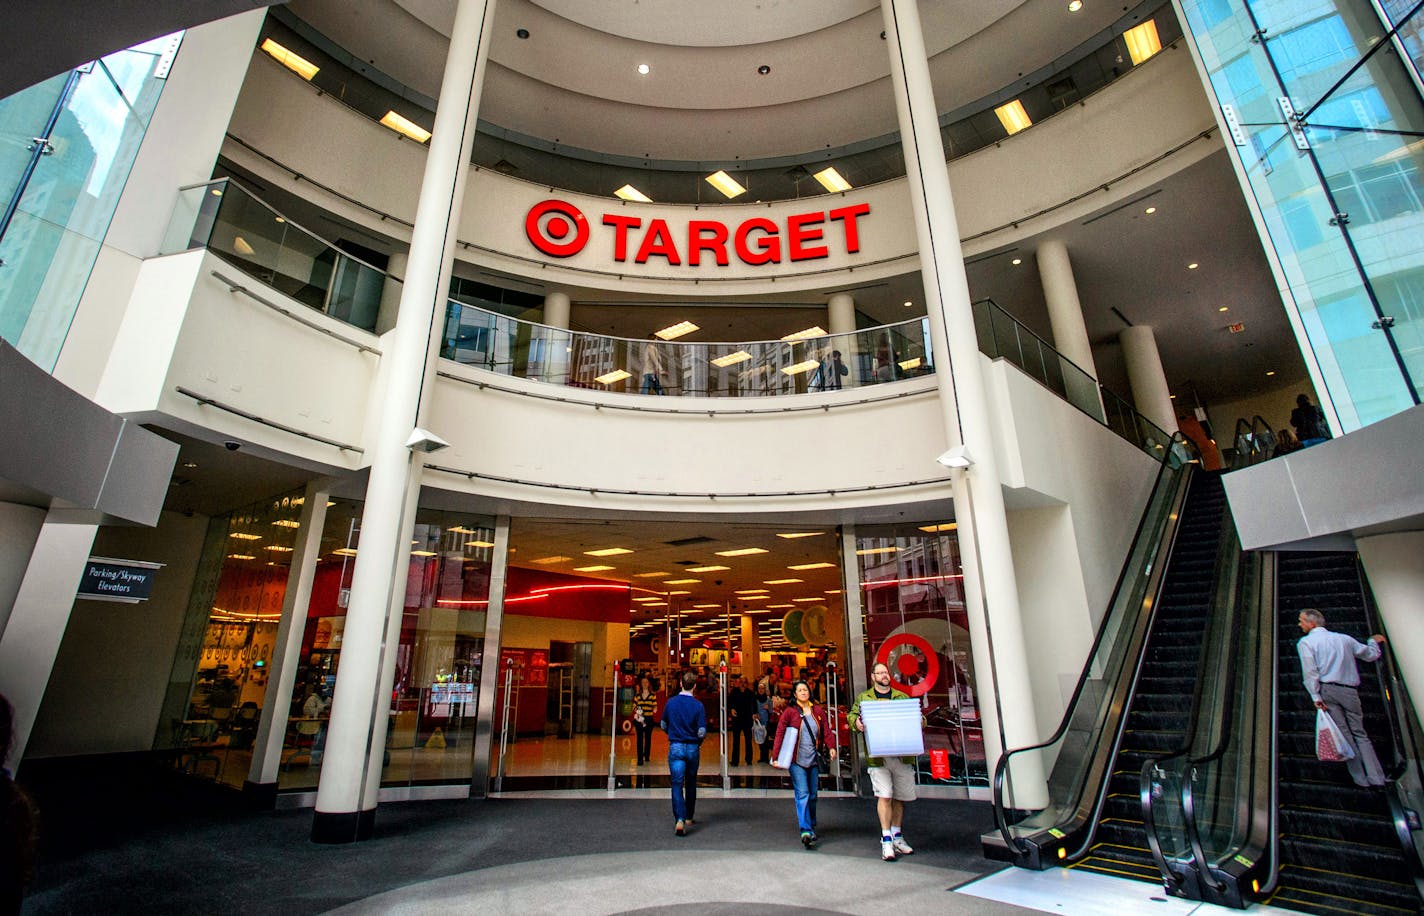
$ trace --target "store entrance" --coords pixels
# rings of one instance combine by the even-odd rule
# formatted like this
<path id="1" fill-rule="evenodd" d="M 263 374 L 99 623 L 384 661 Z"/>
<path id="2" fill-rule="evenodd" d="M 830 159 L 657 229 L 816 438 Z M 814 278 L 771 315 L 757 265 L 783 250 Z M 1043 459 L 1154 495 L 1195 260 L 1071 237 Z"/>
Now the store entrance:
<path id="1" fill-rule="evenodd" d="M 666 736 L 658 726 L 668 698 L 677 694 L 682 672 L 693 671 L 708 723 L 698 783 L 710 787 L 782 788 L 786 776 L 767 762 L 776 719 L 795 679 L 808 678 L 818 701 L 833 707 L 839 723 L 845 710 L 845 634 L 838 536 L 834 529 L 667 523 L 516 520 L 511 529 L 490 757 L 490 791 L 659 788 L 669 785 Z M 836 774 L 828 774 L 827 788 L 835 788 Z"/>

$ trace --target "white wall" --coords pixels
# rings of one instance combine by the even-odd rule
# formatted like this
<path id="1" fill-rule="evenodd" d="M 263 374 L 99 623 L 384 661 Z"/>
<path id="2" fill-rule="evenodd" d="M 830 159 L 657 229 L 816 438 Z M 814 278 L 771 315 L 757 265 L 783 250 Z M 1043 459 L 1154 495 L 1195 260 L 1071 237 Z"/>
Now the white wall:
<path id="1" fill-rule="evenodd" d="M 0 501 L 0 636 L 4 633 L 5 625 L 24 578 L 36 541 L 46 517 L 46 509 Z"/>
<path id="2" fill-rule="evenodd" d="M 166 563 L 156 576 L 150 601 L 132 605 L 83 599 L 75 601 L 26 753 L 27 758 L 151 750 L 170 670 L 205 534 L 208 519 L 165 512 L 157 528 L 101 527 L 92 550 L 94 555 Z"/>

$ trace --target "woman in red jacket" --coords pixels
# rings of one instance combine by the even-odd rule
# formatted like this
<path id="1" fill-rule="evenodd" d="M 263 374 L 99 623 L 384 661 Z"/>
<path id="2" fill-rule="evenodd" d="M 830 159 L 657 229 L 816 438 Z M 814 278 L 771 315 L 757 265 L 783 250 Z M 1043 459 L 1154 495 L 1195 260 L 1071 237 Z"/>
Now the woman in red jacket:
<path id="1" fill-rule="evenodd" d="M 793 783 L 796 811 L 801 840 L 806 849 L 813 848 L 818 838 L 815 832 L 817 791 L 819 775 L 819 750 L 827 747 L 827 739 L 830 734 L 828 718 L 824 706 L 812 703 L 810 687 L 806 681 L 800 679 L 793 684 L 793 701 L 783 712 L 778 722 L 772 757 L 774 765 L 780 767 L 783 742 L 794 740 L 796 745 L 789 753 L 788 769 Z M 835 761 L 836 751 L 833 745 L 829 747 L 829 758 Z"/>

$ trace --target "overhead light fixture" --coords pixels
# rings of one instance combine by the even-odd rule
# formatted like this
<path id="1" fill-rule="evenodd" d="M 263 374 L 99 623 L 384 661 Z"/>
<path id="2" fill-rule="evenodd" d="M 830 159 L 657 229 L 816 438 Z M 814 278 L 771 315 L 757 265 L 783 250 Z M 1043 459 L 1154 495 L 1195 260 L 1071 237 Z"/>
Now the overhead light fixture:
<path id="1" fill-rule="evenodd" d="M 432 557 L 437 556 L 437 553 L 433 551 L 419 550 L 414 550 L 410 552 L 412 557 Z"/>
<path id="2" fill-rule="evenodd" d="M 711 359 L 711 364 L 719 368 L 723 368 L 743 362 L 752 359 L 752 355 L 748 352 L 744 350 L 739 350 L 733 353 Z"/>
<path id="3" fill-rule="evenodd" d="M 713 174 L 706 176 L 705 180 L 730 200 L 744 193 L 748 190 L 723 170 L 719 170 Z"/>
<path id="4" fill-rule="evenodd" d="M 680 579 L 673 579 L 665 580 L 664 585 L 675 585 L 696 584 L 701 582 L 702 580 L 695 578 L 684 578 Z"/>
<path id="5" fill-rule="evenodd" d="M 812 175 L 827 191 L 834 193 L 851 190 L 853 186 L 833 167 L 828 167 Z"/>
<path id="6" fill-rule="evenodd" d="M 299 75 L 309 82 L 319 71 L 319 67 L 268 37 L 259 48 L 277 61 Z"/>
<path id="7" fill-rule="evenodd" d="M 689 321 L 682 321 L 678 323 L 655 332 L 655 336 L 665 341 L 675 339 L 698 330 L 700 330 L 699 326 Z"/>
<path id="8" fill-rule="evenodd" d="M 666 594 L 673 596 L 679 596 L 688 595 L 692 592 L 685 590 L 671 590 Z"/>
<path id="9" fill-rule="evenodd" d="M 909 308 L 913 307 L 913 302 L 908 300 L 903 303 L 904 307 Z"/>
<path id="10" fill-rule="evenodd" d="M 431 132 L 405 117 L 390 109 L 380 120 L 381 124 L 419 143 L 424 144 L 431 138 Z"/>
<path id="11" fill-rule="evenodd" d="M 777 537 L 785 539 L 796 539 L 821 535 L 826 532 L 820 531 L 811 531 L 809 532 L 798 532 L 778 533 Z"/>
<path id="12" fill-rule="evenodd" d="M 1083 4 L 1083 0 L 1071 0 L 1068 4 L 1068 10 L 1071 12 L 1076 12 L 1082 9 Z"/>
<path id="13" fill-rule="evenodd" d="M 1016 258 L 1011 261 L 1012 265 L 1018 266 L 1022 264 L 1022 259 Z"/>
<path id="14" fill-rule="evenodd" d="M 697 609 L 720 609 L 722 605 L 714 603 L 705 603 L 703 604 L 696 604 L 691 607 Z"/>
<path id="15" fill-rule="evenodd" d="M 1144 212 L 1149 215 L 1154 214 L 1158 209 L 1154 206 L 1148 206 Z"/>
<path id="16" fill-rule="evenodd" d="M 344 547 L 332 551 L 332 555 L 343 556 L 356 556 L 358 551 L 354 548 Z"/>
<path id="17" fill-rule="evenodd" d="M 952 447 L 936 459 L 937 463 L 949 468 L 969 468 L 975 463 L 966 445 L 960 444 Z"/>
<path id="18" fill-rule="evenodd" d="M 1150 19 L 1124 32 L 1123 37 L 1134 65 L 1139 65 L 1160 51 L 1162 47 L 1154 19 Z"/>
<path id="19" fill-rule="evenodd" d="M 765 64 L 758 66 L 757 71 L 758 75 L 768 75 L 771 71 L 771 67 Z"/>
<path id="20" fill-rule="evenodd" d="M 573 558 L 566 556 L 559 555 L 557 556 L 549 556 L 528 561 L 537 565 L 548 565 L 567 562 Z"/>
<path id="21" fill-rule="evenodd" d="M 761 594 L 768 594 L 770 590 L 763 588 L 758 588 L 756 589 L 751 589 L 735 590 L 735 594 L 747 596 Z"/>
<path id="22" fill-rule="evenodd" d="M 794 375 L 804 373 L 816 368 L 820 365 L 819 360 L 807 360 L 789 366 L 783 367 L 780 372 L 789 375 Z"/>
<path id="23" fill-rule="evenodd" d="M 767 611 L 774 609 L 790 609 L 796 607 L 796 605 L 791 603 L 786 603 L 784 604 L 775 604 L 767 605 L 766 608 L 760 610 Z"/>
<path id="24" fill-rule="evenodd" d="M 620 555 L 634 552 L 630 548 L 619 547 L 606 548 L 584 551 L 585 555 L 597 557 L 603 557 Z"/>
<path id="25" fill-rule="evenodd" d="M 957 523 L 951 522 L 933 525 L 920 526 L 919 530 L 929 533 L 938 533 L 957 529 Z"/>
<path id="26" fill-rule="evenodd" d="M 1219 312 L 1222 313 L 1229 311 L 1229 307 L 1223 306 L 1218 309 Z"/>
<path id="27" fill-rule="evenodd" d="M 622 369 L 618 369 L 600 376 L 595 377 L 595 381 L 601 384 L 609 385 L 626 379 L 632 376 L 630 373 Z"/>
<path id="28" fill-rule="evenodd" d="M 243 540 L 260 540 L 262 536 L 260 535 L 242 532 L 233 532 L 228 535 L 231 538 Z"/>
<path id="29" fill-rule="evenodd" d="M 295 529 L 300 527 L 300 521 L 289 519 L 278 519 L 270 523 L 274 526 Z"/>
<path id="30" fill-rule="evenodd" d="M 233 248 L 239 254 L 246 256 L 254 255 L 255 249 L 240 235 L 233 238 Z"/>
<path id="31" fill-rule="evenodd" d="M 689 567 L 687 572 L 701 573 L 719 571 L 725 571 L 730 569 L 730 567 L 721 565 L 709 565 L 707 566 Z"/>
<path id="32" fill-rule="evenodd" d="M 762 554 L 769 553 L 767 549 L 752 547 L 721 551 L 715 551 L 716 555 L 726 557 L 731 557 Z M 689 571 L 703 571 L 698 569 L 692 569 Z"/>
<path id="33" fill-rule="evenodd" d="M 288 546 L 274 545 L 269 545 L 264 548 L 268 551 L 286 553 L 293 552 L 293 548 Z"/>
<path id="34" fill-rule="evenodd" d="M 1187 265 L 1187 269 L 1194 270 L 1199 268 L 1199 263 L 1195 262 L 1192 262 Z"/>
<path id="35" fill-rule="evenodd" d="M 794 602 L 801 603 L 817 602 L 822 600 L 821 598 L 813 597 L 803 597 L 801 598 L 796 598 L 790 599 Z"/>
<path id="36" fill-rule="evenodd" d="M 779 585 L 801 583 L 805 580 L 798 578 L 783 578 L 785 579 L 764 580 L 764 584 L 769 585 Z"/>
<path id="37" fill-rule="evenodd" d="M 814 326 L 786 335 L 779 339 L 782 341 L 789 342 L 827 336 L 827 332 L 819 326 Z"/>
<path id="38" fill-rule="evenodd" d="M 639 63 L 636 68 L 637 72 L 641 75 L 648 75 L 650 72 L 650 66 L 645 63 Z"/>
<path id="39" fill-rule="evenodd" d="M 594 565 L 590 566 L 574 568 L 574 571 L 583 572 L 595 572 L 612 570 L 616 568 L 608 565 Z"/>
<path id="40" fill-rule="evenodd" d="M 495 546 L 493 542 L 477 540 L 473 540 L 465 544 L 466 547 L 481 548 L 492 548 Z"/>
<path id="41" fill-rule="evenodd" d="M 231 554 L 226 556 L 228 559 L 243 560 L 253 560 L 257 558 L 253 555 L 237 554 Z"/>
<path id="42" fill-rule="evenodd" d="M 615 196 L 626 201 L 631 201 L 649 203 L 653 201 L 650 198 L 634 187 L 630 184 L 626 184 L 614 192 Z"/>
<path id="43" fill-rule="evenodd" d="M 430 453 L 449 447 L 449 443 L 441 437 L 434 433 L 421 427 L 415 427 L 404 445 L 413 452 Z"/>
<path id="44" fill-rule="evenodd" d="M 652 578 L 661 577 L 669 575 L 667 572 L 656 571 L 652 572 L 646 572 L 635 574 L 635 578 Z"/>
<path id="45" fill-rule="evenodd" d="M 899 548 L 895 546 L 888 546 L 890 547 L 870 548 L 855 551 L 857 556 L 871 556 L 897 552 Z"/>
<path id="46" fill-rule="evenodd" d="M 834 568 L 835 564 L 827 562 L 814 562 L 812 563 L 800 564 L 788 566 L 788 569 L 796 571 L 803 571 L 827 568 Z"/>
<path id="47" fill-rule="evenodd" d="M 1015 99 L 1010 102 L 995 108 L 995 113 L 1008 134 L 1012 135 L 1029 127 L 1033 123 L 1019 99 Z"/>
<path id="48" fill-rule="evenodd" d="M 922 363 L 921 357 L 914 357 L 898 363 L 899 368 L 905 371 L 909 371 L 920 367 Z"/>
<path id="49" fill-rule="evenodd" d="M 1271 377 L 1275 375 L 1276 374 L 1274 370 L 1271 370 L 1266 372 L 1266 376 Z"/>

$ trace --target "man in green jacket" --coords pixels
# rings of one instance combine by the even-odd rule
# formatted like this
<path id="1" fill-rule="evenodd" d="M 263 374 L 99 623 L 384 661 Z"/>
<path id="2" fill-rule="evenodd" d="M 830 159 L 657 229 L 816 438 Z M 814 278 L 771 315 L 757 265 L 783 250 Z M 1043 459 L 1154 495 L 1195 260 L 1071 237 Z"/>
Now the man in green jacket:
<path id="1" fill-rule="evenodd" d="M 894 861 L 898 855 L 912 855 L 913 850 L 901 835 L 904 803 L 916 799 L 914 757 L 883 758 L 868 757 L 864 738 L 865 726 L 860 710 L 863 703 L 876 701 L 909 699 L 908 695 L 892 688 L 889 669 L 884 663 L 876 663 L 871 672 L 872 686 L 858 695 L 847 717 L 848 725 L 862 734 L 859 740 L 862 757 L 866 759 L 870 778 L 875 796 L 881 829 L 881 849 L 883 861 Z"/>

